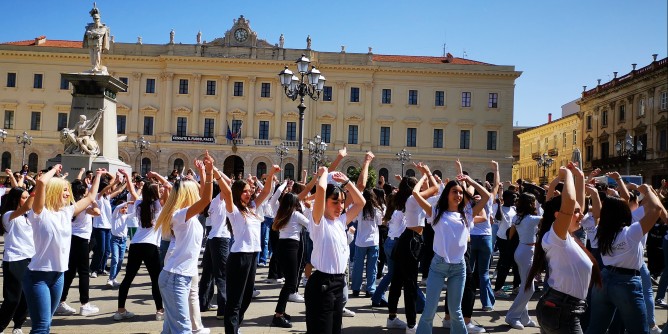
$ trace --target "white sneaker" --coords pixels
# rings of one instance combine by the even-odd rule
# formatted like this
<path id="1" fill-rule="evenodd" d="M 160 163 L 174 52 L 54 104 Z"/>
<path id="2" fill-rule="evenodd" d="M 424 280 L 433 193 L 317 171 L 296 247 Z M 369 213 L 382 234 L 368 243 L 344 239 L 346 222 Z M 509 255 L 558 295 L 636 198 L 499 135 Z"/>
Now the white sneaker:
<path id="1" fill-rule="evenodd" d="M 55 314 L 58 315 L 72 315 L 76 314 L 76 310 L 65 303 L 67 302 L 61 302 L 57 308 Z"/>
<path id="2" fill-rule="evenodd" d="M 537 323 L 533 320 L 530 319 L 526 324 L 523 325 L 526 327 L 539 327 Z"/>
<path id="3" fill-rule="evenodd" d="M 126 310 L 125 312 L 119 313 L 120 312 L 115 312 L 113 316 L 113 320 L 118 321 L 119 321 L 131 318 L 135 316 L 135 314 Z"/>
<path id="4" fill-rule="evenodd" d="M 387 319 L 386 326 L 389 329 L 406 329 L 407 327 L 407 323 L 401 320 L 397 317 L 393 318 L 395 319 Z"/>
<path id="5" fill-rule="evenodd" d="M 417 325 L 416 325 L 411 328 L 412 327 L 406 327 L 405 333 L 408 334 L 412 334 L 416 333 L 417 327 Z"/>
<path id="6" fill-rule="evenodd" d="M 483 327 L 477 326 L 470 322 L 471 323 L 466 324 L 466 328 L 468 333 L 485 333 L 486 331 Z"/>
<path id="7" fill-rule="evenodd" d="M 345 317 L 355 317 L 356 313 L 344 307 L 342 316 Z"/>
<path id="8" fill-rule="evenodd" d="M 208 328 L 203 328 L 196 330 L 192 331 L 193 334 L 210 334 L 211 332 L 212 331 Z"/>
<path id="9" fill-rule="evenodd" d="M 120 285 L 120 283 L 115 279 L 111 282 L 113 282 L 113 286 L 115 287 L 119 287 Z"/>
<path id="10" fill-rule="evenodd" d="M 97 272 L 91 272 L 90 274 L 90 278 L 97 278 L 98 276 Z"/>
<path id="11" fill-rule="evenodd" d="M 451 320 L 449 319 L 443 319 L 442 322 L 443 327 L 447 329 L 450 329 L 451 327 Z"/>
<path id="12" fill-rule="evenodd" d="M 523 330 L 524 328 L 524 324 L 523 326 L 519 320 L 514 320 L 516 321 L 506 321 L 512 328 L 517 329 Z"/>
<path id="13" fill-rule="evenodd" d="M 23 334 L 23 333 L 22 329 L 18 328 L 16 328 L 12 330 L 12 334 Z"/>
<path id="14" fill-rule="evenodd" d="M 107 280 L 106 287 L 108 288 L 112 288 L 114 287 L 114 283 L 113 280 Z"/>
<path id="15" fill-rule="evenodd" d="M 90 303 L 86 303 L 80 307 L 79 313 L 83 316 L 87 316 L 98 313 L 99 312 L 99 308 L 94 305 Z"/>
<path id="16" fill-rule="evenodd" d="M 656 324 L 654 327 L 650 329 L 649 333 L 652 334 L 661 334 L 662 332 L 662 331 Z"/>
<path id="17" fill-rule="evenodd" d="M 254 290 L 252 296 L 252 298 L 254 298 L 258 297 L 261 293 L 259 290 Z"/>
<path id="18" fill-rule="evenodd" d="M 156 314 L 156 321 L 163 321 L 164 319 L 164 311 L 157 311 Z"/>
<path id="19" fill-rule="evenodd" d="M 305 302 L 304 297 L 297 292 L 294 293 L 289 295 L 288 300 L 288 301 L 298 303 L 303 303 Z"/>

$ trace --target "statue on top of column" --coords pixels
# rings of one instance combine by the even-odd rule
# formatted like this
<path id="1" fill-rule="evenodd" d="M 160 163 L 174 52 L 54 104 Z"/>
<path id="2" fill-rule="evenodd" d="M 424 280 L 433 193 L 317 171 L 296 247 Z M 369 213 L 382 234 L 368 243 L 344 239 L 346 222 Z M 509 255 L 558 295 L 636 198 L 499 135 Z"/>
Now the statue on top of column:
<path id="1" fill-rule="evenodd" d="M 99 10 L 94 2 L 94 7 L 89 13 L 93 19 L 93 23 L 89 23 L 86 27 L 86 31 L 83 40 L 83 47 L 89 49 L 92 68 L 89 72 L 95 74 L 102 74 L 107 75 L 108 73 L 106 67 L 101 65 L 101 53 L 109 51 L 110 45 L 110 30 L 105 24 L 101 23 Z"/>

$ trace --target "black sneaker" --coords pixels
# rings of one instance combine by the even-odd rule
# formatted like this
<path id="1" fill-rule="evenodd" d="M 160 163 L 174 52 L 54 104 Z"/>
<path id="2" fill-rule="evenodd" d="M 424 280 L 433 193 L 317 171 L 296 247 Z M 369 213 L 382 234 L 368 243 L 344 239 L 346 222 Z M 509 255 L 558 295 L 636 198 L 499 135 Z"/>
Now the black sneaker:
<path id="1" fill-rule="evenodd" d="M 353 291 L 352 293 L 352 297 L 356 298 L 359 297 L 360 293 L 360 292 L 358 289 L 357 291 Z"/>
<path id="2" fill-rule="evenodd" d="M 285 328 L 290 328 L 293 326 L 292 325 L 289 320 L 288 320 L 283 316 L 278 317 L 274 316 L 272 320 L 272 325 L 275 326 Z"/>
<path id="3" fill-rule="evenodd" d="M 291 316 L 289 314 L 285 313 L 283 313 L 283 316 L 286 320 L 291 321 Z"/>
<path id="4" fill-rule="evenodd" d="M 372 306 L 375 307 L 386 307 L 388 306 L 388 302 L 384 300 L 381 299 L 381 301 L 377 303 L 376 302 L 372 302 Z"/>
<path id="5" fill-rule="evenodd" d="M 370 298 L 374 295 L 372 293 L 368 292 L 365 293 L 365 298 Z"/>

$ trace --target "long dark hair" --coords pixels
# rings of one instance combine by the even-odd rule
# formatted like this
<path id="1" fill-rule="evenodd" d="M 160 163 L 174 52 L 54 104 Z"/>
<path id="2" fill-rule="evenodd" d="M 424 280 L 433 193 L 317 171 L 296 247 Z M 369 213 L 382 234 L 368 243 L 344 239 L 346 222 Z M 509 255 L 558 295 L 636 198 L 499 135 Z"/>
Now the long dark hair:
<path id="1" fill-rule="evenodd" d="M 387 205 L 385 209 L 385 213 L 383 217 L 383 221 L 386 223 L 389 223 L 395 210 L 395 206 L 394 201 L 395 194 L 389 194 L 387 200 Z"/>
<path id="2" fill-rule="evenodd" d="M 366 188 L 363 192 L 363 196 L 366 201 L 365 205 L 362 210 L 363 214 L 363 220 L 373 220 L 375 217 L 376 209 L 380 210 L 381 206 L 379 205 L 375 194 L 370 188 Z"/>
<path id="3" fill-rule="evenodd" d="M 0 208 L 0 220 L 4 215 L 4 214 L 10 211 L 14 211 L 18 209 L 20 204 L 21 198 L 26 189 L 21 187 L 13 187 L 4 195 L 2 197 Z M 7 232 L 4 227 L 4 224 L 0 221 L 0 235 L 3 235 Z"/>
<path id="4" fill-rule="evenodd" d="M 398 190 L 393 199 L 394 203 L 395 210 L 405 211 L 405 204 L 408 199 L 412 194 L 413 189 L 417 182 L 417 179 L 414 177 L 404 177 L 399 184 Z"/>
<path id="5" fill-rule="evenodd" d="M 156 207 L 155 202 L 159 200 L 160 197 L 158 184 L 154 182 L 150 182 L 143 185 L 142 192 L 142 201 L 138 206 L 138 210 L 137 215 L 139 216 L 140 224 L 142 228 L 152 228 L 155 215 Z"/>
<path id="6" fill-rule="evenodd" d="M 374 188 L 372 189 L 376 196 L 376 199 L 380 207 L 385 207 L 386 205 L 386 201 L 385 197 L 386 195 L 384 189 L 380 188 Z"/>
<path id="7" fill-rule="evenodd" d="M 598 225 L 596 237 L 598 239 L 599 249 L 602 255 L 607 255 L 613 252 L 612 246 L 616 237 L 623 227 L 630 225 L 632 218 L 631 212 L 627 202 L 620 198 L 610 196 L 603 199 L 600 212 L 599 224 Z"/>
<path id="8" fill-rule="evenodd" d="M 463 193 L 466 193 L 465 188 L 461 183 L 455 180 L 451 180 L 446 184 L 444 189 L 436 204 L 435 209 L 436 214 L 433 220 L 432 225 L 436 225 L 445 211 L 448 211 L 449 206 L 448 200 L 450 191 L 453 187 L 458 186 L 462 188 Z M 464 220 L 466 226 L 469 226 L 466 222 L 466 218 L 464 210 L 466 204 L 463 198 L 458 205 L 457 210 L 460 214 Z"/>
<path id="9" fill-rule="evenodd" d="M 300 201 L 297 195 L 291 193 L 287 193 L 282 196 L 279 206 L 277 210 L 274 221 L 272 225 L 272 230 L 278 231 L 287 225 L 292 215 L 295 211 L 302 212 Z"/>
<path id="10" fill-rule="evenodd" d="M 75 202 L 80 200 L 81 199 L 85 196 L 87 190 L 87 186 L 79 179 L 75 179 L 77 180 L 72 181 L 71 185 L 72 189 L 72 196 Z"/>
<path id="11" fill-rule="evenodd" d="M 542 240 L 545 234 L 549 232 L 553 225 L 556 219 L 555 214 L 560 210 L 562 201 L 561 196 L 557 196 L 548 201 L 542 206 L 543 210 L 543 217 L 540 223 L 540 227 L 535 246 L 533 262 L 527 277 L 534 277 L 546 267 L 547 262 L 546 253 L 542 246 Z M 592 263 L 592 275 L 590 285 L 595 284 L 600 288 L 602 285 L 602 279 L 600 269 L 597 261 L 593 256 L 580 241 L 577 237 L 573 237 L 574 242 L 582 249 Z M 530 284 L 533 284 L 533 280 L 526 280 L 524 289 L 527 290 L 531 287 Z"/>
<path id="12" fill-rule="evenodd" d="M 518 226 L 524 218 L 528 215 L 536 215 L 536 205 L 535 207 L 536 197 L 531 193 L 525 192 L 520 194 L 519 198 L 517 199 L 516 210 L 516 222 L 513 223 Z"/>

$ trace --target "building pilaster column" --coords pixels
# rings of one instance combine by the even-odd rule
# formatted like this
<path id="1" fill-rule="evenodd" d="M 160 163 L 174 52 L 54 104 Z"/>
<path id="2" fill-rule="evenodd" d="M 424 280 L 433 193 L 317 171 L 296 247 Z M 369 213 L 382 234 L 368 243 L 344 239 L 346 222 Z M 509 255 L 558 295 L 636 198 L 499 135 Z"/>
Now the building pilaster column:
<path id="1" fill-rule="evenodd" d="M 254 76 L 250 76 L 248 80 L 249 84 L 247 104 L 247 122 L 249 123 L 244 126 L 246 133 L 245 139 L 250 143 L 254 140 L 254 128 L 255 122 L 254 118 L 255 110 L 255 98 L 256 84 L 257 78 Z"/>
<path id="2" fill-rule="evenodd" d="M 373 92 L 374 82 L 368 82 L 363 85 L 365 85 L 365 99 L 364 104 L 363 137 L 362 146 L 363 150 L 371 150 L 371 144 L 372 120 L 373 116 L 372 114 Z"/>
<path id="3" fill-rule="evenodd" d="M 163 72 L 160 77 L 164 83 L 164 107 L 161 111 L 162 117 L 162 129 L 164 134 L 168 136 L 171 134 L 172 105 L 173 97 L 173 86 L 174 72 Z M 157 124 L 157 120 L 154 120 L 154 128 Z"/>
<path id="4" fill-rule="evenodd" d="M 199 135 L 203 132 L 200 129 L 204 127 L 199 124 L 200 107 L 201 75 L 200 73 L 194 73 L 192 76 L 194 90 L 193 88 L 193 99 L 192 116 L 190 129 L 190 133 L 195 135 Z"/>
<path id="5" fill-rule="evenodd" d="M 219 135 L 220 139 L 218 140 L 222 143 L 226 142 L 225 138 L 227 134 L 227 124 L 228 92 L 228 87 L 229 75 L 220 75 L 221 82 L 220 93 L 220 109 L 218 123 L 219 123 L 218 128 L 222 130 Z"/>
<path id="6" fill-rule="evenodd" d="M 336 122 L 336 131 L 334 131 L 336 134 L 335 144 L 337 148 L 343 147 L 345 143 L 344 138 L 344 134 L 346 133 L 346 129 L 344 128 L 345 110 L 345 106 L 346 102 L 345 99 L 345 95 L 346 81 L 337 81 L 336 84 L 337 91 L 336 98 L 337 109 Z"/>
<path id="7" fill-rule="evenodd" d="M 129 117 L 128 121 L 130 122 L 127 124 L 135 124 L 135 128 L 130 130 L 130 127 L 126 127 L 129 129 L 128 134 L 135 132 L 140 133 L 140 129 L 144 125 L 139 123 L 139 114 L 140 104 L 139 106 L 140 98 L 141 84 L 141 80 L 142 72 L 133 72 L 132 75 L 133 80 L 133 84 L 135 87 L 132 92 L 132 103 Z"/>

